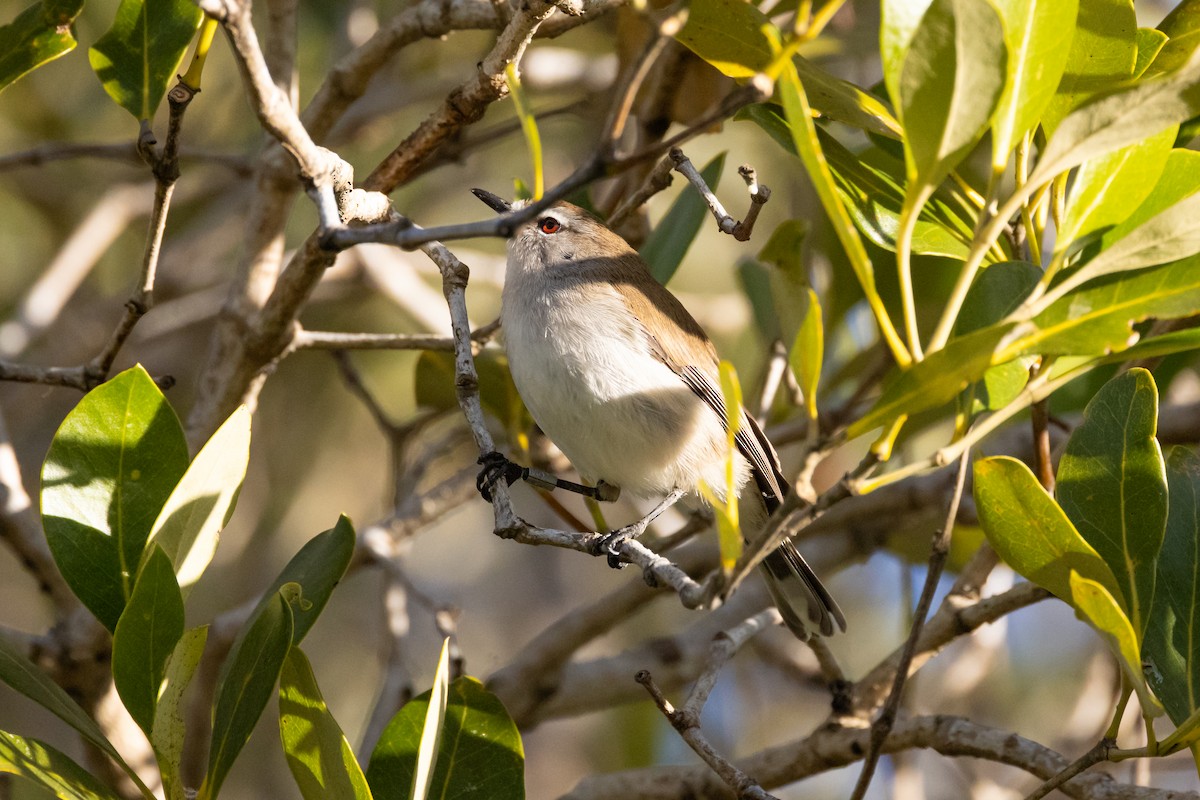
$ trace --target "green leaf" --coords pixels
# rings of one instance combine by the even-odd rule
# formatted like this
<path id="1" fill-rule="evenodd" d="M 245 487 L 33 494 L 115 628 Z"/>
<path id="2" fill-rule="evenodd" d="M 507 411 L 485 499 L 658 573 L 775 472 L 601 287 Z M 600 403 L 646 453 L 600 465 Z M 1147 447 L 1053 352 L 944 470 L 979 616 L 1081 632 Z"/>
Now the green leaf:
<path id="1" fill-rule="evenodd" d="M 185 800 L 186 796 L 181 770 L 186 731 L 183 712 L 183 696 L 193 677 L 203 654 L 208 630 L 207 625 L 186 630 L 166 663 L 162 691 L 158 699 L 150 738 L 162 776 L 167 800 Z"/>
<path id="2" fill-rule="evenodd" d="M 808 300 L 804 317 L 789 354 L 789 365 L 795 374 L 803 394 L 805 408 L 810 420 L 816 420 L 818 415 L 817 397 L 824 354 L 824 332 L 821 307 L 819 297 L 813 289 L 807 288 Z"/>
<path id="3" fill-rule="evenodd" d="M 371 796 L 366 780 L 349 744 L 340 727 L 329 711 L 317 683 L 310 662 L 299 648 L 292 646 L 284 662 L 279 685 L 280 736 L 289 767 L 305 800 L 368 800 Z"/>
<path id="4" fill-rule="evenodd" d="M 1053 97 L 1064 70 L 1075 28 L 1079 0 L 994 0 L 1005 25 L 1005 40 L 1009 56 L 1007 64 L 1007 81 L 992 124 L 993 167 L 999 171 L 1007 164 L 1011 153 L 1023 136 L 1033 130 Z"/>
<path id="5" fill-rule="evenodd" d="M 1164 463 L 1156 437 L 1158 393 L 1150 373 L 1139 367 L 1108 381 L 1086 406 L 1081 424 L 1071 434 L 1057 472 L 1057 500 L 1082 536 L 1098 551 L 1112 570 L 1140 642 L 1149 622 L 1156 577 L 1155 563 L 1163 541 L 1167 515 L 1167 489 Z"/>
<path id="6" fill-rule="evenodd" d="M 727 76 L 738 78 L 751 77 L 769 64 L 773 55 L 770 40 L 764 32 L 764 26 L 771 26 L 767 17 L 755 6 L 743 0 L 693 0 L 689 5 L 686 23 L 676 36 L 678 41 Z"/>
<path id="7" fill-rule="evenodd" d="M 167 83 L 176 73 L 186 50 L 203 17 L 199 9 L 187 0 L 121 0 L 112 26 L 89 51 L 89 62 L 109 96 L 138 120 L 150 120 L 166 92 Z"/>
<path id="8" fill-rule="evenodd" d="M 1166 166 L 1178 126 L 1172 126 L 1145 140 L 1088 161 L 1081 166 L 1072 185 L 1065 215 L 1058 237 L 1059 249 L 1098 230 L 1111 227 L 1127 219 L 1150 194 Z"/>
<path id="9" fill-rule="evenodd" d="M 213 722 L 207 772 L 198 794 L 199 800 L 215 799 L 233 763 L 248 739 L 270 698 L 293 640 L 293 623 L 292 608 L 284 590 L 270 592 L 239 632 L 221 669 L 214 702 Z"/>
<path id="10" fill-rule="evenodd" d="M 1047 305 L 1077 287 L 1100 276 L 1143 269 L 1186 258 L 1200 252 L 1200 193 L 1184 199 L 1131 231 L 1125 236 L 1109 245 L 1093 258 L 1072 272 L 1052 289 L 1042 301 Z"/>
<path id="11" fill-rule="evenodd" d="M 1041 268 L 1027 262 L 1012 261 L 993 264 L 983 271 L 972 285 L 965 299 L 957 321 L 956 330 L 959 336 L 999 323 L 1028 296 L 1043 274 Z M 988 367 L 979 383 L 971 388 L 971 414 L 999 409 L 1015 398 L 1028 382 L 1029 358 L 1019 358 Z"/>
<path id="12" fill-rule="evenodd" d="M 0 636 L 0 679 L 12 689 L 37 703 L 65 722 L 79 733 L 86 740 L 114 761 L 135 783 L 147 798 L 153 798 L 152 794 L 124 761 L 97 724 L 63 689 L 4 638 Z"/>
<path id="13" fill-rule="evenodd" d="M 517 728 L 498 699 L 473 678 L 461 677 L 450 685 L 443 737 L 430 795 L 467 800 L 523 800 L 525 795 L 523 781 L 524 755 Z M 375 797 L 406 797 L 412 783 L 422 725 L 431 693 L 426 692 L 405 705 L 388 724 L 373 752 L 367 772 L 367 778 Z"/>
<path id="14" fill-rule="evenodd" d="M 1167 737 L 1159 742 L 1158 755 L 1162 756 L 1169 755 L 1186 747 L 1194 746 L 1196 742 L 1200 741 L 1200 711 L 1197 711 L 1185 720 Z"/>
<path id="15" fill-rule="evenodd" d="M 863 130 L 893 139 L 901 139 L 901 126 L 883 103 L 854 84 L 834 76 L 801 56 L 796 56 L 794 64 L 812 107 L 820 115 Z"/>
<path id="16" fill-rule="evenodd" d="M 901 77 L 906 58 L 917 29 L 933 0 L 881 0 L 881 26 L 880 49 L 884 80 L 888 95 L 892 98 L 895 106 L 899 107 L 895 100 L 901 96 Z"/>
<path id="17" fill-rule="evenodd" d="M 69 757 L 49 745 L 38 740 L 0 731 L 0 773 L 8 773 L 26 778 L 53 793 L 55 797 L 64 800 L 120 800 L 120 796 L 102 783 Z"/>
<path id="18" fill-rule="evenodd" d="M 44 3 L 36 2 L 20 14 L 10 23 L 0 27 L 0 91 L 29 72 L 73 50 L 77 44 L 70 26 L 84 4 L 80 0 L 76 7 L 62 14 L 50 14 Z"/>
<path id="19" fill-rule="evenodd" d="M 1140 81 L 1105 94 L 1071 112 L 1054 131 L 1029 181 L 1033 185 L 1045 184 L 1055 176 L 1088 160 L 1150 137 L 1169 127 L 1183 122 L 1200 113 L 1200 53 L 1193 55 L 1179 71 L 1165 77 Z"/>
<path id="20" fill-rule="evenodd" d="M 808 235 L 810 227 L 809 223 L 802 219 L 788 219 L 778 225 L 756 257 L 763 262 L 774 265 L 795 282 L 806 286 L 808 281 L 803 258 L 803 244 Z"/>
<path id="21" fill-rule="evenodd" d="M 650 267 L 652 273 L 659 282 L 665 285 L 675 273 L 709 213 L 708 207 L 698 191 L 689 185 L 675 200 L 665 216 L 650 234 L 640 250 L 640 254 Z M 725 153 L 721 152 L 700 171 L 707 185 L 714 191 L 717 189 L 725 160 Z"/>
<path id="22" fill-rule="evenodd" d="M 1200 529 L 1200 456 L 1188 448 L 1174 447 L 1167 453 L 1166 470 L 1169 492 L 1169 510 L 1162 548 L 1156 563 L 1157 570 L 1155 591 L 1149 626 L 1143 646 L 1145 674 L 1171 719 L 1181 727 L 1200 707 Z"/>
<path id="23" fill-rule="evenodd" d="M 1136 340 L 1132 325 L 1151 317 L 1171 319 L 1200 313 L 1200 258 L 1194 257 L 1162 266 L 1127 274 L 1122 273 L 1105 277 L 1056 301 L 1032 320 L 1032 327 L 1006 347 L 998 361 L 1025 354 L 1082 355 L 1104 355 L 1126 349 Z"/>
<path id="24" fill-rule="evenodd" d="M 327 603 L 334 589 L 346 572 L 354 552 L 356 537 L 352 524 L 345 515 L 341 515 L 333 528 L 323 532 L 307 542 L 283 569 L 268 591 L 265 600 L 269 603 L 273 598 L 271 594 L 291 586 L 298 586 L 300 590 L 298 602 L 293 604 L 293 645 L 299 645 L 314 624 Z"/>
<path id="25" fill-rule="evenodd" d="M 151 546 L 150 553 L 139 572 L 133 592 L 114 633 L 112 663 L 114 683 L 125 707 L 147 736 L 151 735 L 156 712 L 157 699 L 164 680 L 166 663 L 184 632 L 184 610 L 183 599 L 169 558 L 158 546 Z"/>
<path id="26" fill-rule="evenodd" d="M 895 253 L 905 195 L 903 184 L 903 164 L 876 148 L 853 154 L 831 136 L 818 129 L 818 136 L 841 197 L 856 227 L 877 246 Z M 914 253 L 966 259 L 973 236 L 971 225 L 964 221 L 940 191 L 936 192 L 922 207 L 912 233 L 911 248 Z"/>
<path id="27" fill-rule="evenodd" d="M 847 436 L 852 439 L 878 427 L 890 425 L 901 416 L 907 416 L 949 403 L 969 384 L 980 379 L 992 363 L 994 350 L 1013 325 L 1009 324 L 989 327 L 951 340 L 947 345 L 911 367 L 900 372 L 886 383 L 880 398 L 869 412 L 848 427 Z"/>
<path id="28" fill-rule="evenodd" d="M 1100 583 L 1084 577 L 1072 570 L 1069 577 L 1073 605 L 1079 618 L 1091 624 L 1102 636 L 1115 656 L 1124 675 L 1136 692 L 1144 712 L 1148 714 L 1161 713 L 1161 707 L 1150 691 L 1142 673 L 1137 634 L 1130 620 L 1115 597 Z"/>
<path id="29" fill-rule="evenodd" d="M 448 647 L 450 639 L 446 638 L 443 642 L 423 725 L 416 760 L 410 800 L 426 800 L 430 795 L 433 773 L 436 765 L 445 726 L 449 685 Z M 444 793 L 436 793 L 434 797 L 441 797 Z"/>
<path id="30" fill-rule="evenodd" d="M 900 76 L 899 91 L 893 98 L 906 134 L 904 141 L 910 181 L 909 194 L 915 197 L 923 187 L 934 187 L 956 166 L 986 130 L 1005 85 L 1007 57 L 1003 27 L 995 9 L 985 0 L 933 0 L 913 35 Z"/>
<path id="31" fill-rule="evenodd" d="M 1123 220 L 1103 233 L 1100 239 L 1101 250 L 1123 238 L 1159 214 L 1200 191 L 1200 152 L 1174 148 L 1169 153 L 1166 164 L 1153 188 L 1141 203 Z"/>
<path id="32" fill-rule="evenodd" d="M 1137 79 L 1142 77 L 1156 61 L 1169 39 L 1168 35 L 1157 29 L 1139 28 L 1136 35 L 1137 47 L 1137 56 L 1132 77 Z M 1173 66 L 1179 66 L 1192 51 L 1188 50 L 1186 54 L 1181 53 L 1182 58 Z M 1169 55 L 1164 62 L 1177 60 L 1174 55 Z M 1161 70 L 1155 69 L 1151 76 L 1170 70 Z M 1195 48 L 1196 40 L 1191 41 L 1191 49 Z"/>
<path id="33" fill-rule="evenodd" d="M 1086 0 L 1078 3 L 1078 13 L 1064 70 L 1055 94 L 1043 112 L 1042 125 L 1048 138 L 1055 132 L 1065 117 L 1099 92 L 1110 90 L 1132 77 L 1137 57 L 1137 24 L 1133 0 Z"/>
<path id="34" fill-rule="evenodd" d="M 1177 69 L 1191 57 L 1200 43 L 1200 3 L 1195 0 L 1182 0 L 1171 10 L 1157 27 L 1158 31 L 1168 37 L 1155 57 L 1146 73 L 1148 77 L 1171 72 Z"/>
<path id="35" fill-rule="evenodd" d="M 222 425 L 199 452 L 163 506 L 151 530 L 150 541 L 159 545 L 172 561 L 184 598 L 213 559 L 221 531 L 232 515 L 248 466 L 251 429 L 251 414 L 245 406 L 240 406 Z"/>
<path id="36" fill-rule="evenodd" d="M 74 593 L 112 631 L 128 598 L 152 523 L 188 465 L 188 449 L 180 422 L 146 371 L 137 365 L 88 393 L 68 415 L 52 441 L 42 472 L 42 515 L 47 541 L 61 572 Z"/>
<path id="37" fill-rule="evenodd" d="M 981 526 L 986 536 L 1003 560 L 1022 576 L 1044 588 L 1067 603 L 1075 605 L 1070 575 L 1076 573 L 1097 583 L 1115 596 L 1120 596 L 1116 580 L 1110 568 L 1096 551 L 1077 531 L 1061 508 L 1046 492 L 1025 464 L 1007 456 L 981 459 L 974 464 L 974 493 Z"/>

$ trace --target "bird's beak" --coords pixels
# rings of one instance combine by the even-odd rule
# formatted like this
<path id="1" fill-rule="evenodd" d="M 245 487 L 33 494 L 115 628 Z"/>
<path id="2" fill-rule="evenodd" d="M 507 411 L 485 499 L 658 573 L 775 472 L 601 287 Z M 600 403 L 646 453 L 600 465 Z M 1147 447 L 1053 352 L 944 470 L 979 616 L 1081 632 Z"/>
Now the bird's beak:
<path id="1" fill-rule="evenodd" d="M 512 208 L 512 204 L 497 195 L 482 189 L 476 188 L 471 190 L 475 196 L 499 214 L 509 212 Z"/>

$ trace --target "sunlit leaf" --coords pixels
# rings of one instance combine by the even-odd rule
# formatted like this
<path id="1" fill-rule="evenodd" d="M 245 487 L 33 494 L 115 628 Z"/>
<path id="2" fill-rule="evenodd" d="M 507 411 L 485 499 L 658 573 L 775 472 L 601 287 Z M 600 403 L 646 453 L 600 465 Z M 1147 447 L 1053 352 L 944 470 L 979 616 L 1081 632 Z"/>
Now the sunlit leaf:
<path id="1" fill-rule="evenodd" d="M 1137 32 L 1137 57 L 1132 77 L 1136 79 L 1146 75 L 1150 68 L 1154 64 L 1170 38 L 1162 31 L 1155 29 L 1139 28 Z M 1164 66 L 1167 62 L 1177 60 L 1173 53 L 1164 58 Z M 1188 50 L 1186 54 L 1179 54 L 1182 56 L 1174 66 L 1178 66 L 1192 51 Z M 1159 74 L 1164 71 L 1170 71 L 1155 69 L 1150 75 Z M 1190 46 L 1194 49 L 1197 39 L 1193 38 Z"/>
<path id="2" fill-rule="evenodd" d="M 245 475 L 249 458 L 251 415 L 246 406 L 240 406 L 222 425 L 199 452 L 165 503 L 152 528 L 150 540 L 160 546 L 172 561 L 184 598 L 214 557 L 221 531 L 232 515 Z"/>
<path id="3" fill-rule="evenodd" d="M 473 678 L 463 676 L 450 685 L 443 741 L 434 773 L 431 794 L 463 800 L 521 800 L 525 797 L 523 776 L 524 754 L 517 728 L 498 699 Z M 373 752 L 366 777 L 376 798 L 406 797 L 412 784 L 422 726 L 431 693 L 426 692 L 405 705 L 389 723 Z"/>
<path id="4" fill-rule="evenodd" d="M 1003 168 L 1016 144 L 1037 125 L 1042 113 L 1053 97 L 1064 70 L 1075 28 L 1079 0 L 994 0 L 1003 22 L 1008 53 L 1006 86 L 992 122 L 993 166 L 997 169 Z"/>
<path id="5" fill-rule="evenodd" d="M 797 57 L 795 61 L 796 69 L 813 109 L 820 115 L 857 128 L 894 139 L 899 139 L 901 135 L 900 125 L 883 103 L 858 87 L 827 72 L 803 57 Z"/>
<path id="6" fill-rule="evenodd" d="M 1059 249 L 1100 229 L 1110 227 L 1125 220 L 1149 195 L 1166 166 L 1178 126 L 1172 126 L 1147 139 L 1088 161 L 1081 166 L 1072 185 L 1061 229 L 1058 234 Z"/>
<path id="7" fill-rule="evenodd" d="M 244 746 L 272 695 L 285 658 L 292 644 L 293 630 L 291 605 L 283 590 L 270 592 L 239 632 L 221 669 L 216 690 L 207 772 L 198 794 L 199 800 L 212 800 L 217 797 L 231 767 Z"/>
<path id="8" fill-rule="evenodd" d="M 74 18 L 82 8 L 84 0 L 79 0 L 62 10 L 67 13 L 48 14 L 44 2 L 36 2 L 20 14 L 10 23 L 0 26 L 0 91 L 4 88 L 29 72 L 72 51 L 77 43 L 71 29 Z"/>
<path id="9" fill-rule="evenodd" d="M 109 630 L 113 630 L 131 591 L 147 537 L 159 511 L 188 466 L 188 449 L 181 424 L 150 376 L 136 365 L 88 393 L 67 416 L 52 441 L 42 472 L 42 518 L 52 555 L 72 590 Z"/>
<path id="10" fill-rule="evenodd" d="M 956 332 L 961 335 L 997 324 L 1021 304 L 1033 289 L 1042 275 L 1042 270 L 1033 263 L 1014 261 L 996 263 L 984 269 L 971 287 L 965 299 L 957 321 Z M 969 389 L 972 413 L 1001 408 L 1015 398 L 1028 382 L 1029 358 L 1019 358 L 987 368 L 980 382 Z"/>
<path id="11" fill-rule="evenodd" d="M 334 589 L 345 574 L 355 550 L 356 535 L 351 522 L 345 515 L 340 515 L 334 527 L 315 536 L 303 546 L 278 575 L 265 597 L 265 602 L 273 602 L 272 593 L 290 587 L 299 587 L 299 598 L 291 609 L 293 645 L 299 645 L 313 626 L 326 605 Z"/>
<path id="12" fill-rule="evenodd" d="M 1116 598 L 1101 584 L 1072 571 L 1070 575 L 1070 586 L 1072 594 L 1072 603 L 1079 617 L 1090 624 L 1100 633 L 1117 659 L 1123 673 L 1137 694 L 1144 710 L 1147 714 L 1161 713 L 1160 705 L 1150 692 L 1142 672 L 1138 641 L 1133 625 Z"/>
<path id="13" fill-rule="evenodd" d="M 1099 92 L 1106 91 L 1132 77 L 1137 55 L 1137 24 L 1133 0 L 1085 0 L 1078 3 L 1078 13 L 1065 65 L 1055 93 L 1042 114 L 1042 125 L 1048 136 L 1052 135 L 1066 116 Z"/>
<path id="14" fill-rule="evenodd" d="M 177 72 L 183 56 L 203 17 L 198 7 L 187 0 L 121 0 L 112 27 L 89 49 L 89 61 L 105 90 L 115 102 L 139 120 L 151 119 L 166 91 L 167 83 Z"/>
<path id="15" fill-rule="evenodd" d="M 1147 77 L 1171 72 L 1184 64 L 1194 53 L 1200 41 L 1200 4 L 1195 0 L 1180 0 L 1157 26 L 1157 30 L 1168 37 L 1147 71 Z"/>
<path id="16" fill-rule="evenodd" d="M 280 734 L 287 762 L 302 796 L 307 800 L 368 800 L 372 795 L 348 741 L 327 707 L 308 659 L 298 647 L 292 647 L 284 662 L 280 678 L 279 693 Z"/>
<path id="17" fill-rule="evenodd" d="M 49 745 L 38 740 L 0 731 L 0 772 L 21 776 L 44 788 L 61 800 L 119 800 L 120 796 L 105 785 L 69 757 Z"/>
<path id="18" fill-rule="evenodd" d="M 824 356 L 824 331 L 819 297 L 813 289 L 807 288 L 808 299 L 804 317 L 789 354 L 789 364 L 795 374 L 803 395 L 805 409 L 810 420 L 816 420 L 818 415 L 817 395 Z"/>
<path id="19" fill-rule="evenodd" d="M 157 701 L 152 731 L 150 738 L 163 779 L 167 800 L 187 800 L 181 769 L 185 739 L 184 704 L 184 693 L 193 678 L 203 653 L 208 631 L 207 625 L 185 631 L 167 662 L 161 692 Z"/>
<path id="20" fill-rule="evenodd" d="M 755 6 L 743 0 L 693 0 L 689 3 L 686 23 L 676 36 L 677 40 L 726 75 L 737 78 L 749 77 L 760 71 L 770 63 L 773 54 L 770 42 L 763 28 L 770 25 L 768 18 Z"/>
<path id="21" fill-rule="evenodd" d="M 1002 24 L 994 8 L 985 0 L 933 0 L 914 32 L 900 74 L 899 93 L 892 96 L 906 134 L 904 140 L 910 176 L 910 194 L 916 194 L 922 186 L 935 186 L 953 169 L 985 132 L 1005 85 L 1007 57 Z"/>

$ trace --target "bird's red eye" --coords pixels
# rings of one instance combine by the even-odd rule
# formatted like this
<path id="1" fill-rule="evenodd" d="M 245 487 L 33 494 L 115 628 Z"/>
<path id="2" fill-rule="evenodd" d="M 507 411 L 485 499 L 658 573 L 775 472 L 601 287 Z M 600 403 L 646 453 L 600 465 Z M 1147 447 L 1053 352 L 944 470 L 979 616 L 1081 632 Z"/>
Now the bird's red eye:
<path id="1" fill-rule="evenodd" d="M 561 227 L 560 222 L 554 218 L 549 216 L 541 219 L 538 224 L 538 227 L 541 232 L 548 234 L 555 234 Z"/>

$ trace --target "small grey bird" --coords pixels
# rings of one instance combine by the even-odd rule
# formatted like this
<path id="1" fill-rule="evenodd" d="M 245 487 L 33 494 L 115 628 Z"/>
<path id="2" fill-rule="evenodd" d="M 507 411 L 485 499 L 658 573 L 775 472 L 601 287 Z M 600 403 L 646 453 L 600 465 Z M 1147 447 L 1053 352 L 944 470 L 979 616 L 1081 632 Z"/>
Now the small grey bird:
<path id="1" fill-rule="evenodd" d="M 701 480 L 718 493 L 725 487 L 726 413 L 718 375 L 718 356 L 709 338 L 680 302 L 653 277 L 644 261 L 626 241 L 579 207 L 561 201 L 517 228 L 510 239 L 501 315 L 511 373 L 517 389 L 534 419 L 586 480 L 644 497 L 666 497 L 645 519 L 613 532 L 608 542 L 641 533 L 655 516 L 686 494 L 697 492 Z M 828 636 L 847 626 L 841 610 L 793 544 L 787 540 L 763 561 L 763 575 L 787 626 L 802 640 L 816 634 Z M 748 533 L 760 529 L 790 486 L 781 472 L 776 453 L 758 425 L 744 409 L 736 438 L 742 526 Z M 474 194 L 500 214 L 513 206 L 494 194 L 476 188 Z M 486 492 L 489 468 L 485 466 L 480 490 Z"/>

